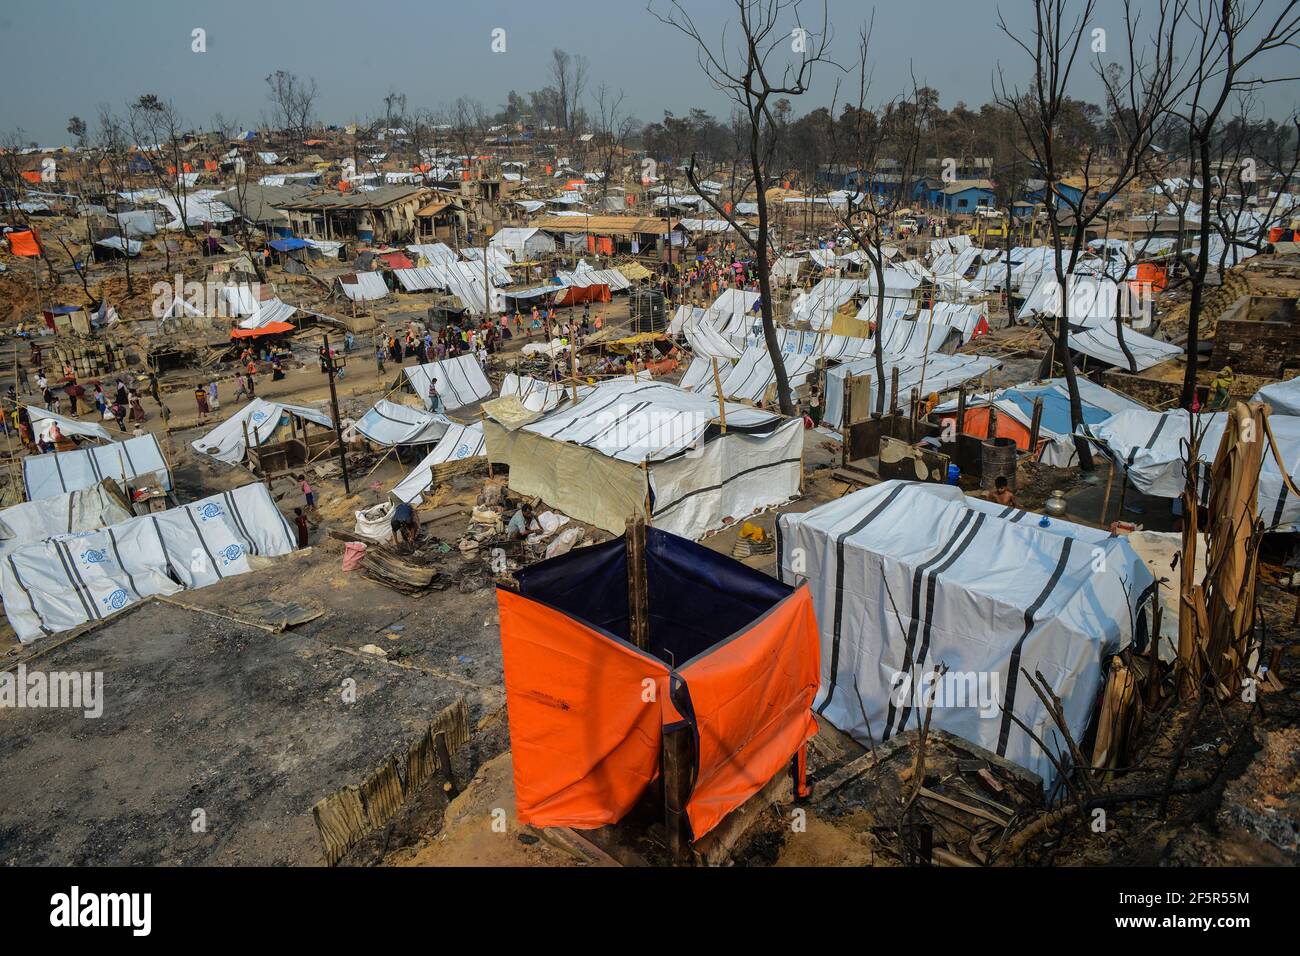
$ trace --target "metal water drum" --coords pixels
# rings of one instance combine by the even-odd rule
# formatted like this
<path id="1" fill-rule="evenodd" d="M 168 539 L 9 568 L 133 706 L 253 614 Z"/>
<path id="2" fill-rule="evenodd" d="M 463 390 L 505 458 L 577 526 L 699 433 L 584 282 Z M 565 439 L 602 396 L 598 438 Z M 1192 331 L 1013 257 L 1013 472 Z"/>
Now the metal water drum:
<path id="1" fill-rule="evenodd" d="M 1007 478 L 1009 487 L 1014 491 L 1016 487 L 1016 479 L 1017 447 L 1014 439 L 1006 437 L 995 437 L 983 441 L 981 449 L 981 488 L 986 490 L 994 487 L 996 478 L 1000 476 Z"/>

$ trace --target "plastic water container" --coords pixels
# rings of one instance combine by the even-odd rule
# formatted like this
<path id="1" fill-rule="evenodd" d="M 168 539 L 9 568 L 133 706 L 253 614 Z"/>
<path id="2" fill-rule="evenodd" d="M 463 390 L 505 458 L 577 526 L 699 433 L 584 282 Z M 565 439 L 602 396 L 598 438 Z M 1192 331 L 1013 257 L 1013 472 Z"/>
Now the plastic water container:
<path id="1" fill-rule="evenodd" d="M 947 483 L 954 486 L 958 485 L 961 472 L 959 467 L 954 464 L 949 464 L 947 468 Z"/>

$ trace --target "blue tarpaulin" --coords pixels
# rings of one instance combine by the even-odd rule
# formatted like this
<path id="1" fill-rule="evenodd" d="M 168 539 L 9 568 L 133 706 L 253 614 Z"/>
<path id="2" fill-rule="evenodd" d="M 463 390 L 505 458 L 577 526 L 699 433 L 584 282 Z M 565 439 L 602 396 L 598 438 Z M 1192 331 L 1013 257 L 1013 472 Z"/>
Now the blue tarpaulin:
<path id="1" fill-rule="evenodd" d="M 279 252 L 288 252 L 308 247 L 309 243 L 305 239 L 289 237 L 270 241 L 269 246 Z"/>

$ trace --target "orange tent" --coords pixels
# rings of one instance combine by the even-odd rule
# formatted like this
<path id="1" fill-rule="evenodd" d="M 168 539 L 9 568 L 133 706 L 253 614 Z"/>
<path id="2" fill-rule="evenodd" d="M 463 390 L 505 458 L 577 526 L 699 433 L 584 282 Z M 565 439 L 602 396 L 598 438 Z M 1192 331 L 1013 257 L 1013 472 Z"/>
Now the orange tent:
<path id="1" fill-rule="evenodd" d="M 583 304 L 589 302 L 611 302 L 612 296 L 609 285 L 599 284 L 594 284 L 585 287 L 571 286 L 565 289 L 561 295 L 554 301 L 557 306 L 565 306 Z"/>
<path id="2" fill-rule="evenodd" d="M 1030 429 L 1018 420 L 1003 412 L 998 414 L 995 425 L 995 437 L 1009 438 L 1015 441 L 1017 448 L 1024 451 L 1029 449 Z M 961 432 L 963 434 L 984 438 L 988 436 L 989 409 L 987 405 L 967 407 Z M 945 426 L 956 419 L 956 414 L 939 415 L 941 423 Z"/>
<path id="3" fill-rule="evenodd" d="M 649 633 L 644 651 L 630 642 L 627 543 L 622 539 L 576 550 L 518 571 L 519 591 L 497 589 L 518 818 L 529 825 L 594 828 L 620 821 L 640 800 L 659 775 L 664 730 L 686 727 L 692 740 L 690 784 L 685 810 L 694 840 L 700 838 L 787 767 L 803 768 L 805 743 L 818 729 L 810 708 L 819 684 L 819 642 L 808 587 L 791 588 L 724 555 L 650 527 L 645 546 Z"/>
<path id="4" fill-rule="evenodd" d="M 23 231 L 14 231 L 7 234 L 11 251 L 15 256 L 30 257 L 39 257 L 41 253 L 39 245 L 39 234 L 34 230 L 25 230 Z"/>

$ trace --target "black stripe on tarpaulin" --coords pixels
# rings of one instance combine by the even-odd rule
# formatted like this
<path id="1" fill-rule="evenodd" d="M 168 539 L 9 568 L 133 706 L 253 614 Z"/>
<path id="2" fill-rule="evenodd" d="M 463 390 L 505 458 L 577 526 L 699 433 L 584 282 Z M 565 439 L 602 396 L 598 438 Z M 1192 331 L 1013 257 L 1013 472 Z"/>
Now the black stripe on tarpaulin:
<path id="1" fill-rule="evenodd" d="M 460 367 L 461 357 L 449 362 L 446 366 L 440 364 L 436 367 L 444 374 L 446 383 L 459 408 L 469 404 L 463 400 L 455 379 L 455 374 L 461 371 Z M 461 378 L 466 378 L 462 371 Z"/>
<path id="2" fill-rule="evenodd" d="M 68 490 L 63 474 L 60 462 L 60 452 L 53 452 L 53 460 L 62 492 L 66 493 Z"/>
<path id="3" fill-rule="evenodd" d="M 584 418 L 594 417 L 629 395 L 654 387 L 657 383 L 651 383 L 620 392 L 613 396 L 609 400 L 593 409 L 587 410 L 580 414 L 574 415 L 555 428 L 544 431 L 537 431 L 536 433 L 556 440 L 567 441 L 558 437 L 559 434 L 565 431 Z M 537 425 L 545 425 L 549 422 L 538 422 Z"/>
<path id="4" fill-rule="evenodd" d="M 1024 613 L 1024 629 L 1009 658 L 1008 667 L 1006 698 L 996 751 L 999 756 L 1005 756 L 1011 726 L 1020 667 L 1020 661 L 1023 645 L 1033 628 L 1036 614 L 1046 601 L 1059 582 L 1065 570 L 1074 538 L 1064 538 L 1061 553 L 1053 573 L 1037 598 Z"/>
<path id="5" fill-rule="evenodd" d="M 647 443 L 647 448 L 649 453 L 660 450 L 663 446 L 658 449 L 648 446 L 648 440 L 662 432 L 670 422 L 674 422 L 690 412 L 684 411 L 673 411 L 671 417 L 665 421 L 660 423 L 647 434 L 632 440 L 615 451 L 606 453 L 609 457 L 616 458 L 625 452 L 639 441 Z M 589 443 L 585 442 L 581 444 L 587 445 Z"/>
<path id="6" fill-rule="evenodd" d="M 1007 518 L 1010 514 L 1016 510 L 1015 506 L 1007 506 L 1002 512 L 997 515 L 998 518 L 1003 519 Z"/>
<path id="7" fill-rule="evenodd" d="M 1136 445 L 1131 449 L 1126 461 L 1127 466 L 1131 466 L 1139 450 L 1149 450 L 1154 444 L 1164 427 L 1170 416 L 1167 413 L 1162 415 L 1147 442 L 1140 448 Z"/>
<path id="8" fill-rule="evenodd" d="M 832 645 L 830 667 L 830 681 L 826 696 L 818 710 L 818 714 L 823 714 L 833 697 L 836 688 L 842 625 L 844 574 L 844 544 L 848 537 L 861 531 L 879 516 L 901 493 L 910 484 L 905 482 L 895 487 L 878 506 L 871 511 L 857 523 L 837 536 L 836 541 L 836 557 L 834 607 L 832 619 Z"/>
<path id="9" fill-rule="evenodd" d="M 639 402 L 625 409 L 620 409 L 618 416 L 612 421 L 589 437 L 577 443 L 583 447 L 589 447 L 610 431 L 620 426 L 641 410 L 649 407 L 650 402 Z"/>
<path id="10" fill-rule="evenodd" d="M 150 514 L 150 522 L 155 532 L 164 560 L 169 577 L 179 585 L 184 586 L 184 582 L 176 571 L 170 560 L 168 552 L 161 533 L 161 529 L 156 515 Z"/>
<path id="11" fill-rule="evenodd" d="M 95 620 L 100 617 L 95 606 L 93 598 L 89 601 L 83 590 L 84 585 L 72 564 L 73 560 L 69 552 L 65 554 L 65 545 L 57 540 L 53 542 L 56 554 L 59 558 L 70 585 L 76 594 L 87 614 L 88 620 Z"/>
<path id="12" fill-rule="evenodd" d="M 71 533 L 73 529 L 74 500 L 74 496 L 68 496 L 65 533 Z"/>
<path id="13" fill-rule="evenodd" d="M 1010 519 L 1010 523 L 1017 523 L 1024 519 L 1029 513 L 1027 510 L 1019 510 L 1017 514 L 1012 518 Z"/>
<path id="14" fill-rule="evenodd" d="M 127 577 L 130 588 L 135 594 L 138 600 L 143 597 L 140 593 L 132 575 L 127 568 L 122 558 L 116 537 L 111 527 L 105 527 L 115 557 L 119 566 Z"/>
<path id="15" fill-rule="evenodd" d="M 913 573 L 908 630 L 901 659 L 901 674 L 911 676 L 913 669 L 913 655 L 922 616 L 922 586 L 926 581 L 930 569 L 941 563 L 962 537 L 975 512 L 968 509 L 962 517 L 952 535 L 933 556 L 916 567 Z M 894 731 L 894 722 L 897 712 L 894 697 L 890 693 L 887 714 L 887 719 L 881 740 L 888 740 Z M 928 597 L 932 592 L 927 588 L 925 593 Z"/>
<path id="16" fill-rule="evenodd" d="M 96 483 L 104 481 L 104 477 L 96 459 L 93 449 L 87 449 L 87 459 Z"/>
<path id="17" fill-rule="evenodd" d="M 226 492 L 222 494 L 226 500 L 237 527 L 244 540 L 247 553 L 252 554 L 258 554 L 258 551 L 239 510 L 233 492 Z"/>
<path id="18" fill-rule="evenodd" d="M 182 509 L 192 526 L 199 539 L 201 545 L 208 558 L 212 563 L 213 569 L 219 579 L 224 579 L 224 575 L 222 574 L 213 554 L 212 554 L 204 537 L 188 506 Z"/>
<path id="19" fill-rule="evenodd" d="M 694 496 L 719 490 L 732 481 L 754 472 L 799 462 L 800 458 L 788 458 L 745 469 L 736 473 L 721 483 L 692 490 L 669 503 L 663 506 L 663 508 L 654 510 L 651 514 L 656 518 L 661 516 L 685 501 Z"/>
<path id="20" fill-rule="evenodd" d="M 925 615 L 921 636 L 921 645 L 917 653 L 914 670 L 924 667 L 928 653 L 932 631 L 932 624 L 935 611 L 935 599 L 939 576 L 946 571 L 959 559 L 978 535 L 981 525 L 988 516 L 984 513 L 980 513 L 963 541 L 948 559 L 930 573 L 927 588 L 927 595 Z M 910 703 L 904 707 L 897 729 L 900 734 L 905 729 L 912 710 Z"/>
<path id="21" fill-rule="evenodd" d="M 7 559 L 15 581 L 26 596 L 31 610 L 37 620 L 42 631 L 48 634 L 53 632 L 46 624 L 43 617 L 37 608 L 30 590 L 22 579 L 11 554 Z"/>
<path id="22" fill-rule="evenodd" d="M 1283 476 L 1281 488 L 1274 511 L 1270 528 L 1275 528 L 1280 524 L 1288 492 L 1285 475 Z"/>

